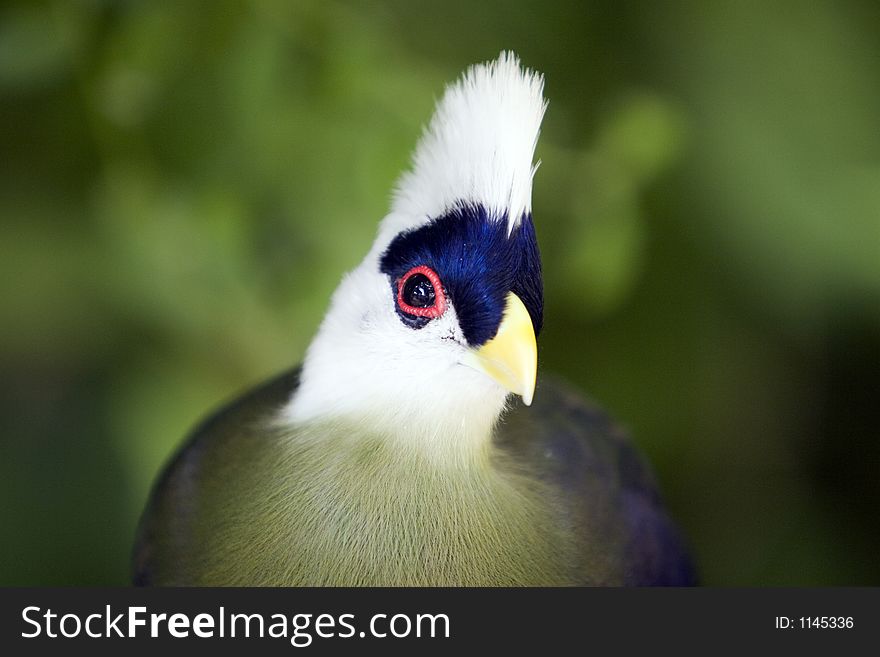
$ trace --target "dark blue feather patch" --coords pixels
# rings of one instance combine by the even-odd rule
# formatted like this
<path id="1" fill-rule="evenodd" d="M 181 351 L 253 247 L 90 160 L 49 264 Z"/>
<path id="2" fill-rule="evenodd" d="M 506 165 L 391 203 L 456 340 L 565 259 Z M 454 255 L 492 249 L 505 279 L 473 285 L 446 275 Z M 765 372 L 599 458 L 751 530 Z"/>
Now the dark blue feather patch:
<path id="1" fill-rule="evenodd" d="M 543 287 L 540 256 L 531 214 L 524 214 L 518 226 L 508 235 L 507 217 L 493 218 L 482 205 L 463 204 L 417 229 L 404 232 L 395 237 L 380 260 L 380 270 L 387 275 L 396 296 L 397 280 L 413 267 L 425 264 L 439 275 L 449 300 L 455 306 L 461 328 L 469 345 L 478 347 L 496 335 L 502 318 L 506 296 L 511 290 L 520 298 L 530 314 L 536 335 L 540 332 L 543 312 Z M 400 315 L 403 321 L 414 328 L 411 318 Z"/>

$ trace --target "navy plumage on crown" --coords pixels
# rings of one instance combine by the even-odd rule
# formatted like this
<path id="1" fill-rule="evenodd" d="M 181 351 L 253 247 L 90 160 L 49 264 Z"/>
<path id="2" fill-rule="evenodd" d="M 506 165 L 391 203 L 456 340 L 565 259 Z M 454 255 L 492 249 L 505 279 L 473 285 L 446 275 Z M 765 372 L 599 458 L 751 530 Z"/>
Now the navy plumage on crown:
<path id="1" fill-rule="evenodd" d="M 507 217 L 491 217 L 482 205 L 462 204 L 416 229 L 403 232 L 395 237 L 380 260 L 380 270 L 389 276 L 392 289 L 396 296 L 398 280 L 413 267 L 426 264 L 438 274 L 449 298 L 456 310 L 460 326 L 469 345 L 480 346 L 495 336 L 502 318 L 507 294 L 512 291 L 520 298 L 530 314 L 536 335 L 540 332 L 543 312 L 543 288 L 540 256 L 531 214 L 525 214 L 509 236 Z M 417 329 L 428 321 L 415 322 L 402 315 L 404 322 Z"/>

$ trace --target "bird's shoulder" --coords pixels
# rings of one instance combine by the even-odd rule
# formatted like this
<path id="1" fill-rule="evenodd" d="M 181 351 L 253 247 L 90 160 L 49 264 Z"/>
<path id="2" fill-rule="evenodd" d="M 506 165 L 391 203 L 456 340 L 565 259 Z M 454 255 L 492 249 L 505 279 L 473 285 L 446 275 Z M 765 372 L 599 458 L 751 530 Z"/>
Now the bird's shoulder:
<path id="1" fill-rule="evenodd" d="M 688 551 L 678 528 L 667 513 L 655 475 L 627 433 L 597 404 L 558 379 L 543 377 L 539 382 L 533 405 L 528 407 L 518 403 L 503 417 L 496 432 L 495 440 L 500 449 L 528 468 L 554 491 L 559 514 L 583 539 L 584 547 L 594 544 L 597 535 L 619 544 L 620 563 L 603 565 L 603 572 L 617 572 L 616 582 L 635 585 L 656 584 L 688 585 L 695 582 L 694 570 Z M 589 561 L 589 546 L 583 550 Z"/>
<path id="2" fill-rule="evenodd" d="M 156 568 L 167 568 L 163 554 L 185 554 L 182 543 L 199 540 L 195 533 L 203 503 L 199 496 L 204 490 L 207 479 L 218 480 L 223 478 L 225 469 L 236 462 L 234 455 L 244 448 L 252 450 L 261 447 L 254 442 L 268 439 L 270 434 L 259 429 L 283 407 L 299 386 L 300 370 L 299 366 L 274 377 L 240 395 L 224 405 L 197 425 L 166 465 L 152 488 L 147 505 L 140 520 L 133 553 L 134 584 L 148 585 L 157 582 Z"/>
<path id="3" fill-rule="evenodd" d="M 635 491 L 653 500 L 658 500 L 657 485 L 653 474 L 624 429 L 600 406 L 559 379 L 544 376 L 539 383 L 533 405 L 528 407 L 517 401 L 500 422 L 495 437 L 496 444 L 509 453 L 537 467 L 542 477 L 561 480 L 570 485 L 594 482 L 605 488 L 609 480 L 615 481 L 615 487 Z"/>

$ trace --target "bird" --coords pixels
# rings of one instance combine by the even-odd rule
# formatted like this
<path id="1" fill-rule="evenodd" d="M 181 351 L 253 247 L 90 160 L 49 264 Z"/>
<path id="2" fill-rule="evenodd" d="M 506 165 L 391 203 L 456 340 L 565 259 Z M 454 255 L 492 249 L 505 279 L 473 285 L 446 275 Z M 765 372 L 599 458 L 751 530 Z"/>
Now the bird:
<path id="1" fill-rule="evenodd" d="M 695 584 L 695 568 L 681 531 L 665 507 L 652 471 L 627 435 L 605 411 L 563 381 L 537 374 L 537 339 L 544 319 L 542 267 L 531 204 L 535 151 L 546 106 L 543 75 L 522 65 L 517 55 L 506 50 L 493 60 L 473 65 L 445 89 L 415 149 L 410 168 L 402 175 L 364 261 L 342 278 L 302 362 L 222 407 L 194 430 L 158 476 L 139 524 L 133 552 L 133 584 L 147 586 L 682 586 Z"/>

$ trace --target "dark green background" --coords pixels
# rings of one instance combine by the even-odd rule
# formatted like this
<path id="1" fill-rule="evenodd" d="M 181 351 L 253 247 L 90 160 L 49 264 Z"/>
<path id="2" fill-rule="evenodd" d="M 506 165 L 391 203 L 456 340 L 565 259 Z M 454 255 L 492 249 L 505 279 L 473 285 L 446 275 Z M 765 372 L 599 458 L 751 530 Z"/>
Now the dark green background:
<path id="1" fill-rule="evenodd" d="M 546 75 L 547 111 L 532 205 L 545 263 L 546 315 L 540 346 L 540 370 L 563 374 L 610 409 L 652 460 L 670 506 L 686 531 L 707 585 L 880 584 L 880 4 L 865 2 L 324 2 L 114 2 L 66 1 L 6 3 L 0 11 L 0 227 L 0 366 L 2 373 L 0 482 L 0 584 L 124 584 L 135 523 L 156 470 L 192 424 L 222 399 L 300 360 L 340 277 L 363 257 L 388 206 L 389 192 L 444 86 L 469 65 L 509 48 Z"/>

